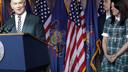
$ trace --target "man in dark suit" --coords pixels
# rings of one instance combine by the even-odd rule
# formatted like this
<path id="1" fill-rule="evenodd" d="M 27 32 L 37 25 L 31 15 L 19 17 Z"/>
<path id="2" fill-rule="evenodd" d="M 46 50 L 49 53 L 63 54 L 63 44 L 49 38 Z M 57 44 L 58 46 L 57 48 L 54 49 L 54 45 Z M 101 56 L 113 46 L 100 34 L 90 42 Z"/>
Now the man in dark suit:
<path id="1" fill-rule="evenodd" d="M 13 16 L 8 20 L 4 26 L 4 30 L 2 31 L 12 33 L 18 33 L 16 32 L 20 33 L 18 32 L 28 33 L 32 35 L 37 37 L 38 38 L 42 40 L 45 40 L 45 34 L 43 26 L 39 17 L 28 13 L 25 8 L 26 4 L 26 1 L 24 0 L 11 0 L 11 4 L 10 2 L 11 8 L 12 8 L 14 12 L 14 16 Z"/>
<path id="2" fill-rule="evenodd" d="M 25 8 L 26 4 L 26 0 L 11 0 L 10 4 L 12 9 L 13 9 L 14 13 L 15 14 L 11 17 L 10 18 L 6 23 L 5 25 L 4 23 L 3 29 L 2 31 L 6 33 L 19 33 L 23 32 L 24 33 L 28 33 L 38 38 L 43 41 L 45 40 L 45 34 L 44 30 L 43 25 L 39 17 L 31 14 L 27 12 Z M 39 71 L 44 72 L 42 71 L 46 72 L 49 71 L 49 64 L 47 65 L 42 67 L 42 66 L 33 70 L 33 68 L 31 72 L 39 72 Z M 49 59 L 48 54 L 47 57 L 44 59 L 48 60 L 48 63 L 50 63 L 48 59 Z M 37 71 L 35 71 L 36 69 Z"/>
<path id="3" fill-rule="evenodd" d="M 103 7 L 105 11 L 105 13 L 99 16 L 98 19 L 98 35 L 101 41 L 102 41 L 103 36 L 101 34 L 103 33 L 104 25 L 104 24 L 106 20 L 107 19 L 111 16 L 110 12 L 111 4 L 111 0 L 103 0 Z M 104 53 L 103 54 L 102 43 L 101 45 L 101 53 L 97 59 L 97 63 L 98 67 L 97 65 L 98 69 L 99 69 L 100 66 L 99 66 L 102 61 Z"/>

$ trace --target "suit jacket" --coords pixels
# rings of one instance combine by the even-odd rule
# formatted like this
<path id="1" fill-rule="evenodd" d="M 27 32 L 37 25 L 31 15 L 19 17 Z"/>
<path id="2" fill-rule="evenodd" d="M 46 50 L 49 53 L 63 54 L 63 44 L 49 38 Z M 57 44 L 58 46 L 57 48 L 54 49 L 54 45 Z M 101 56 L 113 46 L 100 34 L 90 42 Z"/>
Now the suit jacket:
<path id="1" fill-rule="evenodd" d="M 103 33 L 104 25 L 104 24 L 106 20 L 106 14 L 104 12 L 104 14 L 98 17 L 98 35 L 101 41 L 102 41 L 103 36 L 101 34 Z M 101 54 L 99 56 L 99 60 L 101 63 L 103 58 L 104 52 L 103 54 L 102 44 L 101 47 Z"/>
<path id="2" fill-rule="evenodd" d="M 40 18 L 37 16 L 30 14 L 27 13 L 23 27 L 22 32 L 24 33 L 28 33 L 32 35 L 37 37 L 38 38 L 42 40 L 45 40 L 45 32 L 43 27 L 43 23 L 42 25 Z M 17 31 L 16 30 L 15 17 L 14 16 L 10 18 L 6 23 L 4 27 L 5 30 L 7 30 L 7 32 L 12 33 L 16 33 Z"/>
<path id="3" fill-rule="evenodd" d="M 103 31 L 104 27 L 104 24 L 106 20 L 106 14 L 104 12 L 104 14 L 98 17 L 98 34 L 100 39 L 102 40 L 103 37 L 101 35 Z"/>

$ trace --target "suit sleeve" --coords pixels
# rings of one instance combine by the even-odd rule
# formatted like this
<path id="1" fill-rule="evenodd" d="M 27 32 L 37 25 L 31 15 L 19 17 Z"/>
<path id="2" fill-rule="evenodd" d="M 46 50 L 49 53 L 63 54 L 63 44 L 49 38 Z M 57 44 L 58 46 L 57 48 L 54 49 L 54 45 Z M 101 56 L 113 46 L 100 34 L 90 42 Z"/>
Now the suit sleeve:
<path id="1" fill-rule="evenodd" d="M 38 18 L 38 20 L 36 21 L 38 21 L 36 25 L 36 35 L 40 40 L 45 41 L 45 33 L 43 25 L 40 18 Z"/>

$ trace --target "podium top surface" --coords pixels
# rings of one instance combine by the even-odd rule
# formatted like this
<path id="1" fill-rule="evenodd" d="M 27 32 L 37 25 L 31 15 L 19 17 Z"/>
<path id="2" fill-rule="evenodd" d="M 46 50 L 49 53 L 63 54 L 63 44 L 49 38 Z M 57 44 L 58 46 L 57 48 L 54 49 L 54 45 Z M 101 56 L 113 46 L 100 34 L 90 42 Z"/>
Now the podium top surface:
<path id="1" fill-rule="evenodd" d="M 31 35 L 27 33 L 2 33 L 4 34 L 0 34 L 0 36 L 10 36 L 21 35 Z"/>
<path id="2" fill-rule="evenodd" d="M 22 33 L 6 33 L 0 34 L 0 36 L 27 36 L 27 35 L 43 43 L 47 45 L 47 43 L 46 42 L 41 40 L 34 36 L 28 33 L 24 33 L 20 32 Z"/>

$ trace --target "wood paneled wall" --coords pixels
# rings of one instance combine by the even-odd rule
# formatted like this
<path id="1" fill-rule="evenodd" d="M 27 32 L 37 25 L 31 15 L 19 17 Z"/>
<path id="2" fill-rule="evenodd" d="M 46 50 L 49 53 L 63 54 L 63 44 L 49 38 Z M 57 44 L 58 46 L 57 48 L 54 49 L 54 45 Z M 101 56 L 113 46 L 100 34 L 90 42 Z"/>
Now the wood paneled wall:
<path id="1" fill-rule="evenodd" d="M 0 0 L 0 25 L 2 21 L 2 0 Z"/>

